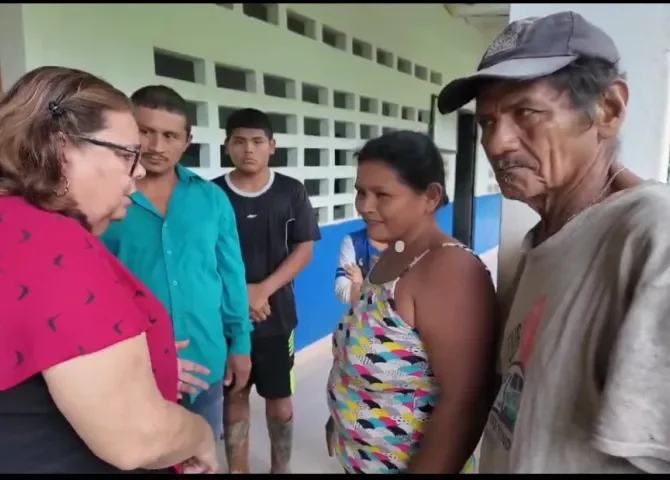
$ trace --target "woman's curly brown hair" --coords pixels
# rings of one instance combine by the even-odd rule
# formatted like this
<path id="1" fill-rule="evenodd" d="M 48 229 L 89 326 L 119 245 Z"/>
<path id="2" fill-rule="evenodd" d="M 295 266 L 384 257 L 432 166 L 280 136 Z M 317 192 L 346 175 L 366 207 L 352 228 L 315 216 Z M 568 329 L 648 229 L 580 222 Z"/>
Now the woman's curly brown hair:
<path id="1" fill-rule="evenodd" d="M 42 209 L 58 212 L 77 219 L 88 229 L 88 223 L 75 203 L 65 195 L 58 196 L 64 181 L 61 146 L 64 136 L 76 146 L 80 141 L 78 137 L 92 134 L 105 128 L 106 112 L 132 111 L 131 103 L 127 96 L 107 82 L 87 72 L 63 67 L 46 66 L 32 70 L 20 78 L 0 100 L 0 195 L 14 195 L 23 197 L 30 203 Z"/>

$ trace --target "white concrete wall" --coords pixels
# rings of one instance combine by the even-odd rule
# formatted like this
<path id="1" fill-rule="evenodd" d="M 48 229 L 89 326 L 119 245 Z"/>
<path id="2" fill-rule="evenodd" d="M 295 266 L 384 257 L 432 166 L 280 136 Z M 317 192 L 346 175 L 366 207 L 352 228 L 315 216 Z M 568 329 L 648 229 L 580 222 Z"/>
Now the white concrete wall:
<path id="1" fill-rule="evenodd" d="M 11 21 L 2 19 L 16 30 L 22 24 L 24 49 L 9 56 L 5 38 L 10 32 L 0 31 L 0 55 L 9 59 L 3 61 L 3 77 L 12 81 L 17 78 L 16 66 L 5 72 L 4 63 L 15 64 L 30 69 L 44 64 L 56 64 L 80 68 L 101 75 L 128 93 L 147 84 L 161 83 L 173 87 L 187 99 L 199 104 L 199 124 L 194 130 L 194 141 L 204 145 L 200 173 L 209 178 L 223 173 L 219 149 L 225 138 L 218 121 L 218 107 L 254 107 L 287 115 L 296 127 L 293 134 L 278 135 L 278 146 L 290 149 L 291 166 L 281 170 L 302 180 L 320 180 L 321 191 L 312 199 L 323 224 L 354 217 L 352 182 L 348 182 L 346 193 L 334 194 L 335 178 L 354 179 L 354 166 L 334 166 L 335 149 L 352 152 L 362 144 L 359 125 L 371 125 L 377 133 L 384 128 L 427 130 L 431 97 L 450 79 L 465 74 L 475 67 L 491 36 L 451 17 L 440 4 L 409 5 L 353 4 L 281 4 L 272 14 L 274 24 L 251 18 L 243 13 L 243 4 L 227 4 L 230 8 L 213 4 L 52 4 L 22 4 L 21 9 L 14 5 L 1 7 L 12 11 Z M 199 75 L 197 83 L 158 77 L 154 72 L 154 48 L 193 58 Z M 253 93 L 216 87 L 215 63 L 248 70 Z M 296 99 L 277 98 L 263 94 L 263 74 L 268 74 L 291 79 Z M 394 65 L 390 68 L 352 54 L 352 37 L 370 44 L 373 55 L 377 48 L 393 53 Z M 364 96 L 394 105 L 396 110 L 391 117 L 358 111 L 359 99 Z M 446 151 L 455 150 L 454 122 L 444 119 L 436 127 L 439 146 Z M 287 29 L 288 10 L 308 18 L 314 39 L 295 34 Z M 325 106 L 301 102 L 302 83 L 323 87 L 327 100 Z M 323 118 L 328 131 L 324 136 L 303 135 L 303 117 Z M 322 29 L 324 25 L 343 33 L 344 49 L 340 50 L 322 43 Z M 303 148 L 324 149 L 324 166 L 304 167 Z M 352 93 L 352 109 L 333 108 L 332 97 L 334 90 Z M 491 193 L 487 164 L 480 161 L 481 171 L 478 175 L 477 194 Z M 334 121 L 347 122 L 353 126 L 354 138 L 333 138 Z M 412 74 L 398 71 L 398 57 L 411 61 Z M 447 168 L 452 178 L 447 180 L 453 194 L 453 156 L 446 154 Z M 415 75 L 415 64 L 425 68 L 428 77 L 425 81 Z M 412 119 L 401 118 L 402 107 L 407 107 Z"/>
<path id="2" fill-rule="evenodd" d="M 26 70 L 26 62 L 25 47 L 23 27 L 23 9 L 21 4 L 0 4 L 0 91 L 6 91 Z"/>
<path id="3" fill-rule="evenodd" d="M 670 74 L 668 58 L 668 50 L 670 46 L 670 4 L 511 4 L 510 21 L 531 16 L 542 16 L 561 11 L 571 10 L 579 13 L 612 36 L 622 56 L 622 65 L 628 76 L 630 91 L 628 114 L 622 133 L 621 161 L 634 172 L 645 178 L 667 181 L 670 135 L 668 120 L 668 108 L 670 104 Z M 499 283 L 502 289 L 514 273 L 518 259 L 517 253 L 519 244 L 524 235 L 538 220 L 538 216 L 529 208 L 518 202 L 503 199 L 501 234 L 499 252 Z"/>
<path id="4" fill-rule="evenodd" d="M 475 195 L 479 196 L 493 194 L 498 194 L 500 190 L 481 144 L 478 141 L 476 153 L 476 159 L 477 165 L 475 179 Z M 453 148 L 455 151 L 456 139 L 457 112 L 447 115 L 441 115 L 437 112 L 435 120 L 435 141 L 440 148 Z M 451 199 L 453 198 L 454 186 L 454 176 L 447 173 L 447 179 L 446 186 Z M 447 164 L 452 174 L 455 167 L 455 153 L 446 154 L 449 160 Z M 478 128 L 478 139 L 481 139 L 481 132 Z M 474 106 L 470 110 L 474 110 Z"/>

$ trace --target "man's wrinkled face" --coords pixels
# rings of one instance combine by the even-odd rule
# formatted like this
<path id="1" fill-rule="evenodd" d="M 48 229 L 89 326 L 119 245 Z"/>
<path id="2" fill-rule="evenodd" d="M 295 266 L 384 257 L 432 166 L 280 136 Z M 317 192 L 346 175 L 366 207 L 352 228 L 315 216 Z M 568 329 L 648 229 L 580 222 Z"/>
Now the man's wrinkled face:
<path id="1" fill-rule="evenodd" d="M 572 107 L 568 93 L 558 93 L 546 79 L 533 82 L 497 82 L 483 88 L 477 98 L 476 117 L 482 130 L 481 142 L 494 171 L 502 193 L 506 197 L 528 203 L 544 196 L 550 191 L 564 186 L 583 166 L 578 163 L 596 156 L 599 143 L 597 129 L 582 112 Z"/>

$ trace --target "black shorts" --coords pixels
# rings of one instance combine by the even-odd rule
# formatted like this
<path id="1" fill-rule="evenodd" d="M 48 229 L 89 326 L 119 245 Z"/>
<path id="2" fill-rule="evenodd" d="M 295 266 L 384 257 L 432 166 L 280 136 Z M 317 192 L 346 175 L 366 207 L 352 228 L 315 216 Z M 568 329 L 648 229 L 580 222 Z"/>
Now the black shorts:
<path id="1" fill-rule="evenodd" d="M 294 364 L 295 337 L 294 331 L 289 335 L 276 335 L 252 339 L 252 345 L 251 358 L 252 368 L 250 376 L 249 386 L 255 385 L 257 393 L 264 399 L 273 400 L 291 397 L 294 393 L 295 381 L 293 368 Z"/>

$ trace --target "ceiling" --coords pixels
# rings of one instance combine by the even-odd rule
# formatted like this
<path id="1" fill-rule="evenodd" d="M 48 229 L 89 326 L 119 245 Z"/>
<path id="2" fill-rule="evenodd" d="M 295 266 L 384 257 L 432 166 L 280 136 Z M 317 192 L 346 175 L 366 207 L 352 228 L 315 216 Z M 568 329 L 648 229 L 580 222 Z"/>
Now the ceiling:
<path id="1" fill-rule="evenodd" d="M 508 23 L 510 4 L 457 4 L 442 4 L 452 17 L 462 19 L 467 23 L 480 30 L 487 32 L 495 32 L 495 36 L 502 31 Z"/>

